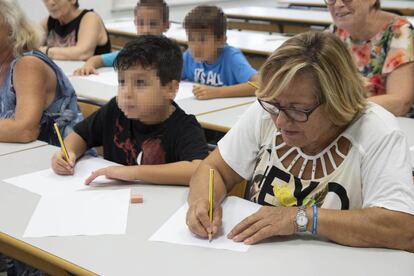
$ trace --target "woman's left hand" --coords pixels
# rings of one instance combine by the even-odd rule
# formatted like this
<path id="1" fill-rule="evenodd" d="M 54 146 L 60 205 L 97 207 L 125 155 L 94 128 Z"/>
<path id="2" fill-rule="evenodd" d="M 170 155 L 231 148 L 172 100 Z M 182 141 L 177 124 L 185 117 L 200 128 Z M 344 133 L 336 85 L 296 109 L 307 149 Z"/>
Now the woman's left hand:
<path id="1" fill-rule="evenodd" d="M 260 208 L 257 212 L 246 218 L 233 228 L 227 237 L 237 242 L 243 242 L 246 244 L 254 244 L 272 236 L 287 235 L 291 235 L 295 233 L 295 223 L 297 211 L 297 208 L 291 207 L 269 207 L 265 206 Z"/>

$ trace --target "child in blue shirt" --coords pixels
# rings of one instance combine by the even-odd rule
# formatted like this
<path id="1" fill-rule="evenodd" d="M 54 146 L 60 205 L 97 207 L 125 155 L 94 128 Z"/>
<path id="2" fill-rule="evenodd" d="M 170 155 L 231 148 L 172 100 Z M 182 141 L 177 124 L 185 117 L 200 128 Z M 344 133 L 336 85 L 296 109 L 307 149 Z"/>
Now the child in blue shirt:
<path id="1" fill-rule="evenodd" d="M 137 35 L 145 35 L 149 34 L 154 35 L 161 35 L 169 29 L 169 8 L 164 0 L 139 0 L 134 10 L 134 22 L 136 27 Z M 112 67 L 115 60 L 120 51 L 116 51 L 110 53 L 94 56 L 88 59 L 84 65 L 74 71 L 74 75 L 84 75 L 97 74 L 96 69 L 103 67 Z"/>
<path id="2" fill-rule="evenodd" d="M 215 6 L 198 6 L 189 12 L 186 16 L 184 21 L 184 25 L 188 38 L 188 50 L 183 54 L 184 63 L 182 75 L 182 80 L 188 80 L 202 85 L 194 85 L 193 92 L 198 99 L 205 99 L 225 97 L 246 96 L 254 96 L 255 89 L 246 83 L 249 81 L 257 81 L 257 71 L 253 69 L 239 49 L 229 46 L 226 42 L 227 39 L 226 34 L 227 25 L 226 17 L 221 9 Z"/>

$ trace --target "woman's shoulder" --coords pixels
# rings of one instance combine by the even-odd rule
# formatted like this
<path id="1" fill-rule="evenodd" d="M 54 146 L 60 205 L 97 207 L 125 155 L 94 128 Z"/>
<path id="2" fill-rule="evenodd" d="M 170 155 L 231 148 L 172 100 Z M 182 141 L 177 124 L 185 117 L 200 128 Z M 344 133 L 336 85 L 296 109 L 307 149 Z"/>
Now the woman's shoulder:
<path id="1" fill-rule="evenodd" d="M 407 28 L 413 29 L 413 27 L 411 23 L 406 17 L 400 16 L 395 16 L 393 20 L 392 21 L 389 26 L 392 30 L 393 31 L 397 31 L 402 29 Z"/>
<path id="2" fill-rule="evenodd" d="M 391 14 L 385 17 L 384 21 L 388 23 L 384 30 L 380 33 L 381 35 L 380 40 L 383 41 L 387 41 L 394 38 L 398 38 L 398 39 L 410 36 L 413 36 L 414 30 L 412 25 L 408 19 L 402 16 L 394 15 L 395 14 Z"/>
<path id="3" fill-rule="evenodd" d="M 79 16 L 79 21 L 83 23 L 84 22 L 87 24 L 93 22 L 97 22 L 101 23 L 102 21 L 101 17 L 92 9 L 88 10 L 89 9 L 84 9 Z"/>
<path id="4" fill-rule="evenodd" d="M 14 73 L 18 72 L 30 72 L 30 74 L 37 74 L 46 73 L 46 69 L 48 68 L 47 64 L 40 57 L 33 55 L 29 54 L 25 54 L 15 60 L 14 70 Z"/>
<path id="5" fill-rule="evenodd" d="M 363 148 L 367 148 L 372 145 L 379 143 L 389 135 L 399 135 L 403 133 L 395 116 L 381 106 L 377 104 L 373 103 L 369 103 L 366 108 L 350 125 L 345 132 L 345 135 L 352 140 L 353 144 L 357 144 Z"/>

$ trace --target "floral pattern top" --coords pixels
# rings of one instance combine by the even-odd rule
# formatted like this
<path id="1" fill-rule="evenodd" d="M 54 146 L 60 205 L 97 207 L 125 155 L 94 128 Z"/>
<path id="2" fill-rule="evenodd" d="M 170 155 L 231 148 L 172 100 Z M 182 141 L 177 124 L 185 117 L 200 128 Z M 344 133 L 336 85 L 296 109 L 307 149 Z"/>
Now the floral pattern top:
<path id="1" fill-rule="evenodd" d="M 354 59 L 358 69 L 368 80 L 369 84 L 368 97 L 372 96 L 381 95 L 386 93 L 386 81 L 387 75 L 400 66 L 409 62 L 414 62 L 414 28 L 407 19 L 397 16 L 390 24 L 386 26 L 384 30 L 380 32 L 371 39 L 367 41 L 354 41 L 348 32 L 334 25 L 330 26 L 329 31 L 333 33 L 346 43 Z"/>

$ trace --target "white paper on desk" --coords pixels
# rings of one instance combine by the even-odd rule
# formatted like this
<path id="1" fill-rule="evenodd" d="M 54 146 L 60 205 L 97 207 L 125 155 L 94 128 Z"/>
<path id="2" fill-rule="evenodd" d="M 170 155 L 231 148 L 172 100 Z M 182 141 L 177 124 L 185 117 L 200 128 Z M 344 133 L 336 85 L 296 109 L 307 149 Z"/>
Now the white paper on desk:
<path id="1" fill-rule="evenodd" d="M 222 205 L 223 211 L 222 225 L 223 233 L 222 235 L 216 237 L 210 242 L 206 239 L 199 238 L 190 232 L 185 222 L 188 207 L 187 203 L 185 204 L 162 225 L 160 229 L 157 230 L 149 240 L 152 241 L 159 241 L 171 243 L 196 246 L 220 249 L 225 249 L 235 251 L 246 252 L 250 246 L 243 243 L 238 243 L 231 240 L 227 239 L 227 235 L 233 228 L 235 226 L 245 218 L 258 210 L 261 206 L 255 203 L 234 196 L 226 198 Z"/>
<path id="2" fill-rule="evenodd" d="M 119 190 L 79 191 L 66 194 L 42 196 L 23 235 L 25 237 L 69 236 L 80 235 L 125 234 L 126 230 L 131 189 L 121 189 Z"/>
<path id="3" fill-rule="evenodd" d="M 81 78 L 96 82 L 101 83 L 107 85 L 113 86 L 117 86 L 118 84 L 118 77 L 116 72 L 112 70 L 110 71 L 98 72 L 98 74 L 97 75 L 93 74 L 87 76 L 79 77 Z"/>
<path id="4" fill-rule="evenodd" d="M 194 84 L 194 83 L 183 81 L 181 81 L 179 87 L 177 94 L 174 100 L 176 101 L 179 100 L 187 98 L 194 97 L 192 91 Z"/>
<path id="5" fill-rule="evenodd" d="M 63 176 L 55 174 L 52 169 L 48 169 L 3 180 L 6 182 L 40 195 L 63 194 L 79 190 L 87 189 L 91 189 L 91 187 L 84 184 L 85 179 L 95 170 L 115 164 L 109 161 L 99 158 L 88 157 L 80 160 L 76 163 L 74 175 L 68 176 Z M 92 187 L 97 184 L 104 184 L 113 183 L 114 181 L 101 176 L 94 180 Z"/>

